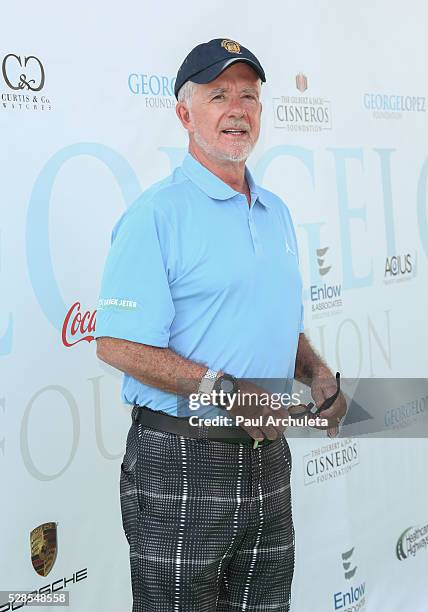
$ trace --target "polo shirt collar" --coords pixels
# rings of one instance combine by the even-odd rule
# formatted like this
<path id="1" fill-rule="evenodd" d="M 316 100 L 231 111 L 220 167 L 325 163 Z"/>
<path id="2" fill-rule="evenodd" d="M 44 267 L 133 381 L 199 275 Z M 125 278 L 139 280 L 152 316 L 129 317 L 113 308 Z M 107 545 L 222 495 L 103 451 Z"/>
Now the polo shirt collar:
<path id="1" fill-rule="evenodd" d="M 226 200 L 231 198 L 238 194 L 237 192 L 195 159 L 190 153 L 187 153 L 182 164 L 182 170 L 187 177 L 212 199 L 221 200 Z M 269 209 L 269 205 L 261 195 L 259 190 L 248 168 L 246 166 L 245 173 L 250 191 L 252 203 L 257 201 L 265 207 Z"/>

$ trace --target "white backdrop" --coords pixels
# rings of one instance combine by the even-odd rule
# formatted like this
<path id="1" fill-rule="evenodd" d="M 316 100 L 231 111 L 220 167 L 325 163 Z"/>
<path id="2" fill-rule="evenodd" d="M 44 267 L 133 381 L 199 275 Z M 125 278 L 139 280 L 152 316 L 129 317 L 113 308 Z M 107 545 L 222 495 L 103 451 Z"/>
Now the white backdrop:
<path id="1" fill-rule="evenodd" d="M 261 60 L 269 80 L 263 88 L 263 132 L 249 165 L 260 183 L 283 197 L 292 212 L 298 236 L 305 292 L 305 321 L 308 335 L 327 361 L 347 377 L 426 377 L 428 218 L 426 191 L 428 172 L 427 143 L 426 10 L 418 0 L 322 3 L 311 0 L 236 4 L 219 0 L 214 3 L 122 2 L 113 6 L 76 0 L 73 5 L 50 2 L 9 4 L 3 8 L 0 30 L 0 170 L 0 428 L 1 528 L 0 590 L 34 590 L 73 577 L 67 586 L 73 612 L 129 610 L 131 599 L 127 544 L 121 528 L 118 483 L 119 469 L 129 423 L 129 409 L 120 403 L 120 375 L 97 361 L 92 334 L 100 279 L 114 221 L 142 190 L 169 173 L 185 154 L 186 137 L 175 116 L 171 82 L 184 56 L 198 43 L 224 35 L 249 47 Z M 428 552 L 422 528 L 428 523 L 425 440 L 332 440 L 318 436 L 292 440 L 294 515 L 297 549 L 293 612 L 428 610 L 426 573 Z M 57 558 L 48 576 L 39 576 L 32 567 L 29 534 L 38 524 L 57 522 Z M 402 541 L 405 555 L 396 553 L 397 541 L 411 527 Z M 10 609 L 3 594 L 0 612 Z"/>

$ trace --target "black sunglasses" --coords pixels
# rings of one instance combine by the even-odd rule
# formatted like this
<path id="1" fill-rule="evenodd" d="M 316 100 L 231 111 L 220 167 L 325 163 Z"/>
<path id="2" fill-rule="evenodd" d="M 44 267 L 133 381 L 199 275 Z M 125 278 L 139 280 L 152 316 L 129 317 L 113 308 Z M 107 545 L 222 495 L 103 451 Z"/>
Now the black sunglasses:
<path id="1" fill-rule="evenodd" d="M 311 410 L 315 405 L 312 401 L 306 405 L 302 404 L 289 406 L 288 409 L 289 415 L 293 417 L 302 417 L 306 416 L 311 417 L 319 416 L 322 412 L 330 407 L 336 400 L 340 392 L 340 373 L 336 371 L 336 382 L 337 388 L 335 393 L 331 397 L 327 398 L 319 408 L 314 411 Z"/>

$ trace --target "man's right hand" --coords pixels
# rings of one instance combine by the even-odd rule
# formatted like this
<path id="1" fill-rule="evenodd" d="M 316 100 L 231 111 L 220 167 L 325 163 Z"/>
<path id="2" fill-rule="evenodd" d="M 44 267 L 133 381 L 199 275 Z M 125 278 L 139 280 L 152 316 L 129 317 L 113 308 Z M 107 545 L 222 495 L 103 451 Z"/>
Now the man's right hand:
<path id="1" fill-rule="evenodd" d="M 261 425 L 241 423 L 238 425 L 243 429 L 254 439 L 260 441 L 266 438 L 270 440 L 274 440 L 278 438 L 287 427 L 281 423 L 273 425 L 266 425 L 267 418 L 271 415 L 275 419 L 288 419 L 288 411 L 285 407 L 273 408 L 266 402 L 266 397 L 269 397 L 269 393 L 260 387 L 252 383 L 240 380 L 239 383 L 239 391 L 231 408 L 227 410 L 228 414 L 233 417 L 240 416 L 255 422 L 260 422 Z M 243 393 L 252 395 L 242 398 Z M 263 398 L 262 403 L 259 402 Z"/>

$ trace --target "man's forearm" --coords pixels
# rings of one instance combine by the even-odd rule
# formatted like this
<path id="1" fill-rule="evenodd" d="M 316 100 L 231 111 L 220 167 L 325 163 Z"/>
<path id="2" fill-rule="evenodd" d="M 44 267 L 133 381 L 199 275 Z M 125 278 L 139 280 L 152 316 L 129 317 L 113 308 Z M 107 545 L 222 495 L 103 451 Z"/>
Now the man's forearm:
<path id="1" fill-rule="evenodd" d="M 97 355 L 101 360 L 133 377 L 143 383 L 160 389 L 164 391 L 180 395 L 186 395 L 197 392 L 200 380 L 206 372 L 207 366 L 198 363 L 184 358 L 168 348 L 160 348 L 119 339 L 107 337 L 102 337 L 97 340 Z"/>
<path id="2" fill-rule="evenodd" d="M 295 373 L 295 378 L 300 381 L 308 383 L 316 376 L 332 376 L 331 371 L 322 359 L 311 346 L 304 333 L 300 333 L 296 358 Z"/>

